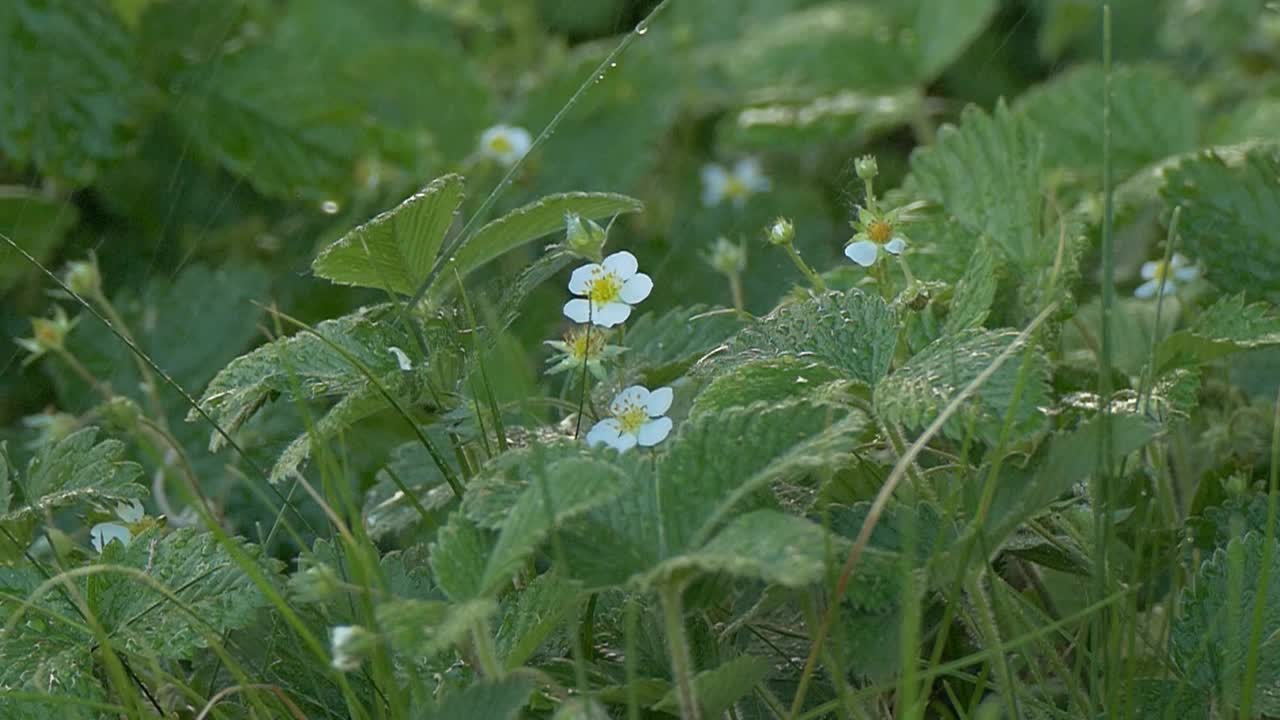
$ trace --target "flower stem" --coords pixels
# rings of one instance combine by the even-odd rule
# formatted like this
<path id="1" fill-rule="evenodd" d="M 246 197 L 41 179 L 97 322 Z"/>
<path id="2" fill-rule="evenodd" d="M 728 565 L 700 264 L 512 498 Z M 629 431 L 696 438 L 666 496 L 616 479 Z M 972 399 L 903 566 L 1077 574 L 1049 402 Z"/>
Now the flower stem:
<path id="1" fill-rule="evenodd" d="M 167 429 L 167 421 L 158 392 L 158 387 L 153 374 L 147 364 L 138 356 L 134 353 L 133 358 L 140 376 L 141 385 L 149 406 L 149 409 L 157 424 Z M 132 342 L 137 342 L 129 327 L 104 293 L 99 290 L 90 297 L 99 307 L 110 321 L 123 336 Z"/>
<path id="2" fill-rule="evenodd" d="M 672 669 L 676 681 L 682 720 L 701 720 L 701 714 L 693 683 L 692 661 L 684 624 L 682 598 L 684 583 L 669 580 L 658 589 L 663 607 L 666 634 L 671 657 Z"/>
<path id="3" fill-rule="evenodd" d="M 732 273 L 727 276 L 729 283 L 735 310 L 741 313 L 745 311 L 745 306 L 742 285 L 740 275 L 736 273 Z"/>
<path id="4" fill-rule="evenodd" d="M 487 621 L 481 620 L 472 627 L 472 634 L 474 647 L 483 675 L 490 679 L 497 679 L 503 676 L 503 668 L 497 657 L 496 648 L 493 641 Z"/>
<path id="5" fill-rule="evenodd" d="M 787 244 L 783 246 L 793 262 L 806 277 L 817 291 L 825 294 L 826 290 L 825 282 L 822 279 L 803 259 L 793 245 Z"/>
<path id="6" fill-rule="evenodd" d="M 574 439 L 577 440 L 580 436 L 581 431 L 584 407 L 586 403 L 588 391 L 588 363 L 584 361 L 582 369 L 581 382 L 581 390 L 575 426 Z M 589 314 L 585 342 L 587 347 L 590 348 L 592 325 L 592 320 L 589 304 Z"/>

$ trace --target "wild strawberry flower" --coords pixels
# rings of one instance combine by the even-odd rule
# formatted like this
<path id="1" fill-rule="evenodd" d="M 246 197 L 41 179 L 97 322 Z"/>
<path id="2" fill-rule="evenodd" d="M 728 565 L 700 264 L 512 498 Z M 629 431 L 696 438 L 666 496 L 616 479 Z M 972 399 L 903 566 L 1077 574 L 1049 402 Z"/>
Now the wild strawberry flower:
<path id="1" fill-rule="evenodd" d="M 480 152 L 482 156 L 495 160 L 506 167 L 511 167 L 525 156 L 531 148 L 532 140 L 529 132 L 522 127 L 500 124 L 486 129 L 482 134 L 480 140 Z"/>
<path id="2" fill-rule="evenodd" d="M 1170 293 L 1176 290 L 1177 283 L 1191 281 L 1199 276 L 1199 269 L 1193 265 L 1181 254 L 1175 253 L 1167 264 L 1163 260 L 1145 262 L 1141 268 L 1141 277 L 1146 281 L 1135 289 L 1135 296 L 1142 299 L 1148 299 L 1158 295 Z"/>
<path id="3" fill-rule="evenodd" d="M 581 266 L 572 273 L 568 288 L 573 294 L 581 296 L 566 303 L 563 309 L 565 315 L 575 322 L 593 324 L 608 328 L 626 321 L 631 312 L 632 306 L 648 298 L 654 284 L 648 275 L 637 272 L 638 262 L 634 255 L 624 250 L 607 256 L 602 262 Z"/>
<path id="4" fill-rule="evenodd" d="M 731 171 L 716 163 L 705 164 L 700 172 L 703 189 L 702 198 L 704 206 L 712 207 L 717 206 L 726 200 L 732 201 L 735 206 L 742 208 L 751 195 L 771 190 L 772 185 L 771 180 L 763 174 L 759 161 L 754 158 L 743 158 L 737 162 Z"/>
<path id="5" fill-rule="evenodd" d="M 563 341 L 544 341 L 548 345 L 558 351 L 558 355 L 551 357 L 550 362 L 554 363 L 546 372 L 550 375 L 573 369 L 581 369 L 584 365 L 599 380 L 607 379 L 602 363 L 623 353 L 626 348 L 607 344 L 608 331 L 602 329 L 594 330 L 580 326 L 569 330 L 565 335 Z"/>
<path id="6" fill-rule="evenodd" d="M 105 522 L 94 525 L 90 531 L 90 542 L 96 552 L 102 553 L 105 547 L 113 541 L 117 541 L 127 547 L 133 538 L 133 534 L 129 526 L 141 522 L 145 515 L 145 510 L 141 503 L 135 499 L 126 504 L 120 502 L 116 507 L 116 515 L 122 522 Z"/>
<path id="7" fill-rule="evenodd" d="M 360 668 L 364 654 L 369 650 L 374 637 L 364 627 L 343 625 L 330 628 L 331 667 L 341 672 L 351 672 Z"/>
<path id="8" fill-rule="evenodd" d="M 667 437 L 671 431 L 673 423 L 665 414 L 672 404 L 673 392 L 671 388 L 665 387 L 650 391 L 642 386 L 637 385 L 626 388 L 616 395 L 609 408 L 610 416 L 597 422 L 588 433 L 586 440 L 590 446 L 605 444 L 623 453 L 636 446 L 649 447 L 655 446 Z"/>
<path id="9" fill-rule="evenodd" d="M 897 211 L 892 211 L 883 216 L 862 207 L 859 211 L 859 218 L 855 226 L 859 229 L 843 252 L 849 259 L 863 267 L 871 267 L 879 258 L 881 250 L 892 255 L 899 255 L 906 249 L 906 239 L 898 230 L 898 222 Z"/>
<path id="10" fill-rule="evenodd" d="M 15 342 L 21 347 L 30 353 L 23 363 L 24 367 L 35 361 L 48 352 L 61 352 L 65 347 L 65 341 L 66 337 L 78 322 L 78 318 L 70 320 L 61 306 L 55 306 L 53 318 L 30 318 L 33 329 L 33 338 L 16 338 Z"/>

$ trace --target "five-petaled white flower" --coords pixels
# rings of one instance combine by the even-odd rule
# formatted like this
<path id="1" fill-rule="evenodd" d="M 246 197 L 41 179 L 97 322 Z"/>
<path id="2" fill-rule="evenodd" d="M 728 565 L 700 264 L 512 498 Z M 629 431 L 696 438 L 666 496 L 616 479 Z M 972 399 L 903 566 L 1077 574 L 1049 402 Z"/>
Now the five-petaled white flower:
<path id="1" fill-rule="evenodd" d="M 609 411 L 611 416 L 596 423 L 589 432 L 586 439 L 590 446 L 605 444 L 624 452 L 636 446 L 649 447 L 656 445 L 668 436 L 672 428 L 672 421 L 664 415 L 670 407 L 673 399 L 673 391 L 668 386 L 651 391 L 642 386 L 636 385 L 625 389 L 616 396 L 610 406 Z"/>
<path id="2" fill-rule="evenodd" d="M 626 321 L 631 312 L 631 306 L 644 300 L 651 292 L 653 285 L 651 278 L 645 274 L 637 272 L 638 263 L 634 255 L 624 250 L 610 255 L 599 264 L 593 263 L 578 268 L 572 273 L 568 288 L 572 293 L 581 297 L 569 301 L 564 307 L 564 314 L 575 322 L 584 323 L 589 322 L 604 327 L 612 327 Z"/>
<path id="3" fill-rule="evenodd" d="M 480 151 L 483 156 L 493 159 L 507 167 L 512 166 L 526 155 L 531 148 L 532 140 L 529 132 L 522 127 L 499 124 L 486 129 L 482 134 L 480 140 Z"/>
<path id="4" fill-rule="evenodd" d="M 869 267 L 877 261 L 881 250 L 893 255 L 899 255 L 906 247 L 906 239 L 897 231 L 896 214 L 891 212 L 882 217 L 864 208 L 859 211 L 859 222 L 860 230 L 854 235 L 851 242 L 845 249 L 844 253 L 852 261 L 863 267 Z"/>
<path id="5" fill-rule="evenodd" d="M 1162 294 L 1173 292 L 1178 282 L 1185 282 L 1195 279 L 1199 274 L 1198 268 L 1189 264 L 1186 258 L 1180 254 L 1175 253 L 1167 264 L 1163 260 L 1145 262 L 1141 268 L 1141 277 L 1146 281 L 1135 289 L 1135 297 L 1146 299 Z"/>
<path id="6" fill-rule="evenodd" d="M 763 174 L 759 161 L 754 158 L 743 158 L 737 162 L 731 171 L 716 163 L 705 164 L 701 171 L 701 177 L 703 189 L 702 199 L 704 205 L 710 207 L 719 205 L 726 199 L 732 201 L 736 207 L 742 207 L 751 195 L 769 191 L 772 186 L 771 180 Z"/>

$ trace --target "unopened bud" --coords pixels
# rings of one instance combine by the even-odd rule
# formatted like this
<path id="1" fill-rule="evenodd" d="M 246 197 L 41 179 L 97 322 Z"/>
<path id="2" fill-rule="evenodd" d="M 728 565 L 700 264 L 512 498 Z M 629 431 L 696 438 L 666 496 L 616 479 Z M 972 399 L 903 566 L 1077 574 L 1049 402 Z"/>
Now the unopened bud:
<path id="1" fill-rule="evenodd" d="M 747 262 L 746 252 L 743 247 L 730 241 L 723 237 L 719 237 L 715 242 L 707 259 L 709 263 L 717 272 L 727 275 L 736 275 L 745 270 Z"/>
<path id="2" fill-rule="evenodd" d="M 788 218 L 779 217 L 768 227 L 768 241 L 773 244 L 782 246 L 791 244 L 794 239 L 795 232 L 793 224 Z"/>
<path id="3" fill-rule="evenodd" d="M 601 260 L 604 246 L 606 241 L 606 232 L 598 223 L 575 214 L 571 213 L 566 215 L 566 236 L 565 245 L 570 252 L 597 262 Z"/>
<path id="4" fill-rule="evenodd" d="M 861 180 L 868 181 L 874 179 L 878 174 L 878 164 L 874 155 L 866 155 L 859 158 L 855 161 L 855 167 L 856 173 Z"/>
<path id="5" fill-rule="evenodd" d="M 64 284 L 74 293 L 81 296 L 95 296 L 101 291 L 101 276 L 95 259 L 91 257 L 88 261 L 74 261 L 69 263 L 64 273 L 63 280 Z"/>
<path id="6" fill-rule="evenodd" d="M 336 571 L 326 564 L 316 564 L 290 578 L 289 586 L 296 593 L 298 600 L 305 604 L 320 603 L 338 594 L 342 588 L 342 582 Z"/>

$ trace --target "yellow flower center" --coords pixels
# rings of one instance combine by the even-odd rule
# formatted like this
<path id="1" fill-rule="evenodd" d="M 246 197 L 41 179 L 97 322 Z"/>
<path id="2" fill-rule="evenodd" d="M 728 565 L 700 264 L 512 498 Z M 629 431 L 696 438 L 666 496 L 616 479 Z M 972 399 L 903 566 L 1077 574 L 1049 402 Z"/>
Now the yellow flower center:
<path id="1" fill-rule="evenodd" d="M 749 193 L 749 188 L 747 184 L 736 175 L 730 174 L 726 179 L 724 186 L 723 193 L 726 198 L 733 199 L 745 198 Z"/>
<path id="2" fill-rule="evenodd" d="M 492 137 L 489 142 L 490 149 L 496 154 L 503 155 L 510 153 L 514 150 L 514 146 L 506 135 L 499 134 Z"/>
<path id="3" fill-rule="evenodd" d="M 583 363 L 597 358 L 604 349 L 606 340 L 606 333 L 599 329 L 590 330 L 584 328 L 570 330 L 565 336 L 565 341 L 570 357 L 578 363 Z"/>
<path id="4" fill-rule="evenodd" d="M 1171 269 L 1170 264 L 1163 261 L 1157 261 L 1154 269 L 1153 278 L 1158 282 L 1163 283 L 1171 273 L 1172 267 Z"/>
<path id="5" fill-rule="evenodd" d="M 617 420 L 623 433 L 634 434 L 649 420 L 648 415 L 645 409 L 641 405 L 635 404 L 627 404 L 614 414 L 615 419 Z"/>
<path id="6" fill-rule="evenodd" d="M 867 225 L 867 236 L 874 242 L 880 245 L 884 245 L 892 239 L 893 231 L 893 227 L 891 223 L 881 220 L 875 220 Z"/>
<path id="7" fill-rule="evenodd" d="M 593 305 L 599 306 L 618 301 L 623 284 L 616 274 L 606 271 L 596 275 L 588 282 L 587 295 Z"/>
<path id="8" fill-rule="evenodd" d="M 57 328 L 50 324 L 45 323 L 41 323 L 34 326 L 34 333 L 35 339 L 39 345 L 51 349 L 60 348 L 62 345 L 62 338 Z"/>

